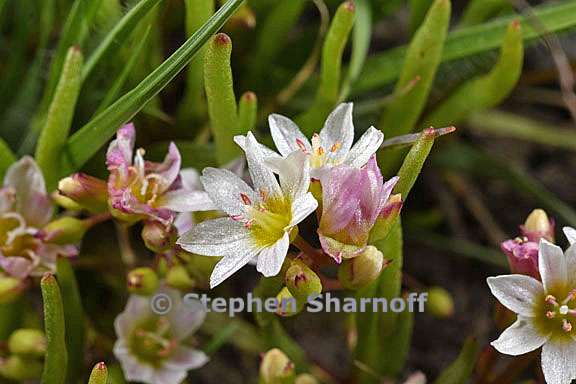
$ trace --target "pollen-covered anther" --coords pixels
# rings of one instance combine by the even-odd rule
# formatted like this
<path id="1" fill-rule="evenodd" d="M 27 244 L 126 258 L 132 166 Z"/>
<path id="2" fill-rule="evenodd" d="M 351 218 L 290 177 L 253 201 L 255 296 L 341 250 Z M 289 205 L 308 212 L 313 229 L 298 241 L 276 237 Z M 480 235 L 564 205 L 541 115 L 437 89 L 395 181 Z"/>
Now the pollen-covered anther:
<path id="1" fill-rule="evenodd" d="M 546 295 L 545 301 L 547 304 L 552 305 L 556 307 L 560 305 L 559 304 L 557 300 L 554 296 L 550 295 L 548 295 L 547 297 Z"/>
<path id="2" fill-rule="evenodd" d="M 266 200 L 268 196 L 268 192 L 266 190 L 262 189 L 259 190 L 259 195 L 262 200 Z"/>
<path id="3" fill-rule="evenodd" d="M 244 194 L 245 193 L 240 193 L 240 195 L 242 202 L 246 205 L 252 205 L 252 202 L 248 195 Z"/>
<path id="4" fill-rule="evenodd" d="M 334 143 L 330 149 L 331 152 L 334 153 L 338 151 L 342 146 L 342 143 L 340 141 L 336 141 L 338 142 Z"/>
<path id="5" fill-rule="evenodd" d="M 296 139 L 296 143 L 298 147 L 299 147 L 302 152 L 307 153 L 308 153 L 308 151 L 303 141 L 299 139 Z"/>
<path id="6" fill-rule="evenodd" d="M 254 222 L 254 219 L 251 219 L 247 221 L 244 225 L 245 228 L 249 229 L 253 226 Z"/>
<path id="7" fill-rule="evenodd" d="M 243 216 L 241 215 L 231 215 L 230 218 L 235 221 L 241 221 L 243 220 Z"/>
<path id="8" fill-rule="evenodd" d="M 554 319 L 556 317 L 556 313 L 551 311 L 547 311 L 546 313 L 546 317 L 549 319 Z"/>
<path id="9" fill-rule="evenodd" d="M 573 328 L 572 324 L 565 319 L 563 321 L 563 330 L 567 333 L 568 333 L 572 332 Z"/>

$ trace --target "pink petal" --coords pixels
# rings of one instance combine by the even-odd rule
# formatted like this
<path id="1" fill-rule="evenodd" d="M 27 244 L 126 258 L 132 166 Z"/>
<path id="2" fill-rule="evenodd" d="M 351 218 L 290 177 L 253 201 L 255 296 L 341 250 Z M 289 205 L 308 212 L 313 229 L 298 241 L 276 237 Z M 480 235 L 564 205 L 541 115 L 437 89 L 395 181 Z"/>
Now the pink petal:
<path id="1" fill-rule="evenodd" d="M 130 122 L 118 130 L 116 138 L 109 146 L 107 153 L 107 160 L 106 162 L 109 170 L 120 168 L 126 168 L 132 164 L 133 150 L 135 142 L 135 126 Z"/>
<path id="2" fill-rule="evenodd" d="M 21 279 L 28 277 L 32 271 L 33 267 L 32 262 L 28 259 L 23 257 L 15 256 L 6 257 L 0 254 L 0 266 L 5 272 L 14 277 Z"/>

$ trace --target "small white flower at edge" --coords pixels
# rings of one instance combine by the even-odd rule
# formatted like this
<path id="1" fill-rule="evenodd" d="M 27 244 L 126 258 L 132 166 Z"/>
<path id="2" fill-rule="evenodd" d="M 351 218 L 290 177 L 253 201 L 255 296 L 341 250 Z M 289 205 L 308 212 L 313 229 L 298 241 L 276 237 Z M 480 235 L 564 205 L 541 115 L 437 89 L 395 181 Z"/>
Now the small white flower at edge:
<path id="1" fill-rule="evenodd" d="M 262 145 L 261 150 L 264 157 L 275 159 L 282 157 L 287 158 L 296 150 L 310 155 L 311 176 L 316 179 L 320 178 L 321 172 L 325 169 L 342 164 L 357 168 L 364 166 L 370 158 L 379 148 L 384 138 L 383 132 L 371 126 L 352 147 L 354 138 L 353 111 L 353 103 L 343 103 L 338 106 L 328 117 L 323 128 L 319 134 L 314 134 L 311 141 L 306 137 L 292 120 L 282 115 L 275 114 L 269 115 L 269 125 L 273 140 L 280 154 Z M 246 149 L 246 136 L 236 136 L 235 141 L 241 148 Z"/>
<path id="2" fill-rule="evenodd" d="M 571 228 L 564 228 L 571 245 L 565 254 L 561 248 L 545 240 L 541 240 L 539 248 L 539 268 L 542 282 L 526 275 L 507 275 L 488 278 L 488 284 L 495 297 L 507 308 L 518 314 L 518 320 L 491 344 L 501 353 L 514 356 L 525 354 L 542 347 L 542 367 L 547 384 L 570 384 L 576 377 L 576 243 L 575 230 Z"/>
<path id="3" fill-rule="evenodd" d="M 267 277 L 278 275 L 288 251 L 291 231 L 295 227 L 317 208 L 318 203 L 308 191 L 310 180 L 310 168 L 308 156 L 300 151 L 295 151 L 286 158 L 265 159 L 261 151 L 262 146 L 256 140 L 250 131 L 246 138 L 246 155 L 249 171 L 254 187 L 249 186 L 239 177 L 226 169 L 206 168 L 201 178 L 204 188 L 216 206 L 226 213 L 228 217 L 202 222 L 178 239 L 178 244 L 184 249 L 193 253 L 210 256 L 223 256 L 212 272 L 210 283 L 211 288 L 219 284 L 257 256 L 257 270 Z M 270 167 L 279 170 L 279 184 Z"/>

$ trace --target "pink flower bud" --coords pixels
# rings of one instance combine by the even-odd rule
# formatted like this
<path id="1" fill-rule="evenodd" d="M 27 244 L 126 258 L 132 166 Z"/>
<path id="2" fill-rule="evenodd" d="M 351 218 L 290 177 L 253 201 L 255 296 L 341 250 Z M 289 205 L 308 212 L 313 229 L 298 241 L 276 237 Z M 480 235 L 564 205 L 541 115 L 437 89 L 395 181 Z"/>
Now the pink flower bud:
<path id="1" fill-rule="evenodd" d="M 108 196 L 106 182 L 91 176 L 81 173 L 77 173 L 69 177 L 63 179 L 59 182 L 58 187 L 59 194 L 70 199 L 83 208 L 95 213 L 106 211 Z"/>

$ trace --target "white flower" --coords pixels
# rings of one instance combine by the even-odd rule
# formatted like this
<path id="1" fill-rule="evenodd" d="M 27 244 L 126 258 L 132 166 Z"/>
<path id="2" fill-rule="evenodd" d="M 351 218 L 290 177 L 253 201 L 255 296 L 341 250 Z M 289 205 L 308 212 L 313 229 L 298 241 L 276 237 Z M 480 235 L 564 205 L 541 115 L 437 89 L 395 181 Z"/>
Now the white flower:
<path id="1" fill-rule="evenodd" d="M 135 381 L 150 384 L 179 384 L 185 379 L 189 370 L 199 368 L 207 363 L 208 357 L 201 351 L 196 350 L 186 344 L 192 333 L 198 329 L 205 319 L 205 311 L 200 304 L 196 306 L 188 302 L 184 305 L 178 292 L 164 287 L 160 292 L 169 296 L 172 304 L 172 310 L 165 316 L 159 316 L 152 312 L 149 298 L 135 295 L 131 295 L 125 309 L 115 320 L 115 328 L 118 338 L 114 347 L 114 354 L 119 361 L 127 381 Z"/>
<path id="2" fill-rule="evenodd" d="M 190 252 L 210 256 L 223 256 L 213 271 L 210 282 L 211 288 L 219 284 L 257 256 L 257 270 L 265 276 L 274 276 L 278 274 L 287 254 L 290 242 L 290 231 L 317 208 L 317 202 L 308 190 L 310 181 L 310 169 L 308 157 L 302 152 L 296 150 L 286 158 L 267 159 L 269 163 L 279 170 L 280 185 L 270 169 L 266 166 L 260 146 L 250 131 L 246 139 L 246 157 L 254 189 L 249 186 L 240 178 L 228 170 L 212 168 L 206 168 L 201 178 L 204 188 L 216 205 L 230 217 L 206 221 L 195 226 L 178 240 L 178 244 L 184 249 Z"/>
<path id="3" fill-rule="evenodd" d="M 542 347 L 542 368 L 548 384 L 570 384 L 576 377 L 576 245 L 572 244 L 565 254 L 562 249 L 545 240 L 541 240 L 539 252 L 539 268 L 542 282 L 526 275 L 508 275 L 488 278 L 488 284 L 492 292 L 501 303 L 509 309 L 518 314 L 518 319 L 513 325 L 503 332 L 499 339 L 491 343 L 499 352 L 515 356 L 525 354 Z M 570 228 L 565 232 L 574 234 L 574 230 Z"/>
<path id="4" fill-rule="evenodd" d="M 295 151 L 301 151 L 310 155 L 311 176 L 317 180 L 323 169 L 342 164 L 357 168 L 364 166 L 380 146 L 384 138 L 383 133 L 372 126 L 367 130 L 353 147 L 354 129 L 352 113 L 353 103 L 343 103 L 338 106 L 328 117 L 323 128 L 319 134 L 314 134 L 310 142 L 295 123 L 290 119 L 281 115 L 273 114 L 269 116 L 269 124 L 273 140 L 282 157 L 286 158 Z M 276 152 L 262 145 L 261 151 L 266 158 L 280 158 Z M 246 150 L 246 136 L 236 136 L 234 141 Z"/>

